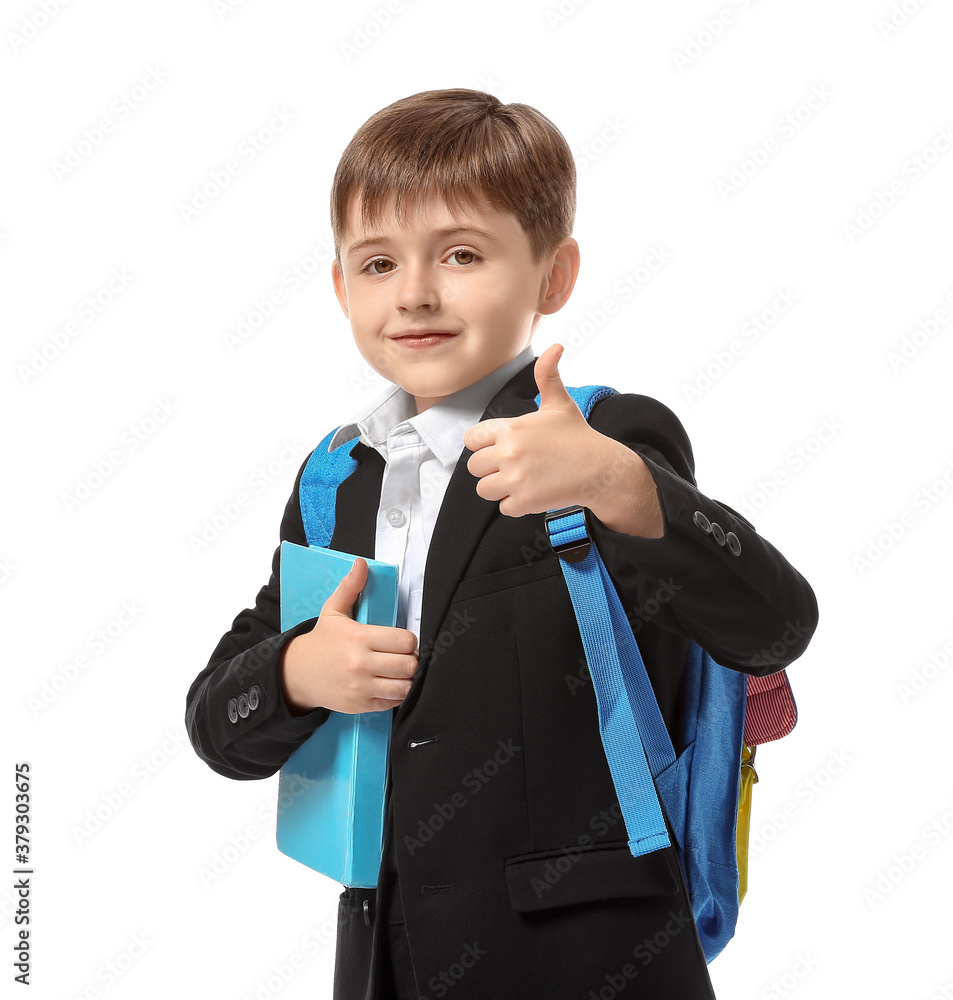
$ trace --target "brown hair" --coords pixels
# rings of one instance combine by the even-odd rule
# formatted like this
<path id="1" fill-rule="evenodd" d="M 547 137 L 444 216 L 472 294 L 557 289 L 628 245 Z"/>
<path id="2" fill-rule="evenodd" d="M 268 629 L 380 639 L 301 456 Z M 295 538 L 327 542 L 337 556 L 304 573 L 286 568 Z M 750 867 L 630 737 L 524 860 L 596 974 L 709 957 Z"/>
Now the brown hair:
<path id="1" fill-rule="evenodd" d="M 377 112 L 359 128 L 345 150 L 336 170 L 331 193 L 331 223 L 337 257 L 347 232 L 348 211 L 353 195 L 361 196 L 363 226 L 372 226 L 379 220 L 385 203 L 393 194 L 398 225 L 401 217 L 401 203 L 409 200 L 413 207 L 421 197 L 438 192 L 453 211 L 476 204 L 482 194 L 496 210 L 513 213 L 527 234 L 536 262 L 572 232 L 575 210 L 576 170 L 566 139 L 547 117 L 528 105 L 517 103 L 505 105 L 491 93 L 459 88 L 421 92 L 395 102 Z"/>

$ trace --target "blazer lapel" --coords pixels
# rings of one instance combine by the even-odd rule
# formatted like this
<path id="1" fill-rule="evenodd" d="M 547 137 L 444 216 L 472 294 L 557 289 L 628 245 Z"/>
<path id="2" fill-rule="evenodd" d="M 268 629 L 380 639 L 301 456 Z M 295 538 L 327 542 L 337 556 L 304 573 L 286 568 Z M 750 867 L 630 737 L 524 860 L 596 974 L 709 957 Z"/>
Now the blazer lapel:
<path id="1" fill-rule="evenodd" d="M 501 516 L 498 501 L 489 501 L 476 494 L 476 478 L 467 470 L 467 462 L 473 451 L 464 448 L 453 471 L 435 524 L 427 557 L 419 642 L 422 667 L 427 663 L 440 624 L 446 615 L 452 596 L 492 518 Z M 536 410 L 535 398 L 538 391 L 534 375 L 535 358 L 509 380 L 489 403 L 480 420 L 517 416 Z"/>

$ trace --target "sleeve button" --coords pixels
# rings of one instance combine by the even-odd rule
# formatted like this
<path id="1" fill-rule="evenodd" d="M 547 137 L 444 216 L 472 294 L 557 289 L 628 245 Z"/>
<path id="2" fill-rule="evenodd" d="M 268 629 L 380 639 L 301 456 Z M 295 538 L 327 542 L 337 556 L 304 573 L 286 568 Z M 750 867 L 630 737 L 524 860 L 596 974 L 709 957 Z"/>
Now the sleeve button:
<path id="1" fill-rule="evenodd" d="M 727 547 L 730 553 L 734 556 L 739 556 L 741 551 L 741 544 L 737 535 L 733 532 L 729 531 L 726 536 Z"/>
<path id="2" fill-rule="evenodd" d="M 726 536 L 722 527 L 716 522 L 711 522 L 711 535 L 719 546 L 724 546 L 726 542 Z"/>
<path id="3" fill-rule="evenodd" d="M 249 713 L 249 704 L 247 695 L 244 693 L 238 698 L 237 707 L 238 714 L 244 719 L 248 717 Z"/>
<path id="4" fill-rule="evenodd" d="M 231 723 L 237 723 L 238 719 L 238 714 L 237 701 L 235 698 L 231 698 L 228 703 L 227 710 L 229 719 Z"/>
<path id="5" fill-rule="evenodd" d="M 250 710 L 254 711 L 258 708 L 260 701 L 260 693 L 258 685 L 254 685 L 249 689 L 248 696 L 248 703 Z"/>
<path id="6" fill-rule="evenodd" d="M 693 517 L 694 524 L 702 531 L 707 534 L 711 532 L 712 528 L 711 522 L 709 520 L 702 511 L 696 510 Z"/>

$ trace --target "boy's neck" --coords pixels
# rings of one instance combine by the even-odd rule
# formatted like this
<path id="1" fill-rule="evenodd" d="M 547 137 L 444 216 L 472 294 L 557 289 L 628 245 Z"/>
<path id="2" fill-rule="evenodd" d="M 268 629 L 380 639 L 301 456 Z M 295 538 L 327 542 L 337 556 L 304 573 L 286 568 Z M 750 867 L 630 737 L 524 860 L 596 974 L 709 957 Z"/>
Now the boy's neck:
<path id="1" fill-rule="evenodd" d="M 430 399 L 414 397 L 418 415 L 435 406 L 448 403 L 452 406 L 455 402 L 468 403 L 475 397 L 482 395 L 487 388 L 491 388 L 484 405 L 520 370 L 532 361 L 534 357 L 532 345 L 528 345 L 519 354 L 483 377 L 447 396 Z"/>

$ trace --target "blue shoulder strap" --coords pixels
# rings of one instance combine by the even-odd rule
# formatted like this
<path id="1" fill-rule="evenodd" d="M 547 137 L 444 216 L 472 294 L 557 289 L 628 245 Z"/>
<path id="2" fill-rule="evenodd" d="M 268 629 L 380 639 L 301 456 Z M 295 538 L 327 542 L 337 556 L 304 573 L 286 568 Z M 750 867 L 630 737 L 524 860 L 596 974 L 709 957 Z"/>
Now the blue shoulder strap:
<path id="1" fill-rule="evenodd" d="M 736 834 L 740 754 L 745 711 L 746 675 L 718 665 L 698 643 L 690 641 L 682 682 L 690 695 L 680 736 L 684 750 L 676 756 L 636 641 L 613 582 L 587 531 L 583 507 L 547 512 L 547 528 L 570 593 L 597 700 L 601 737 L 628 833 L 630 852 L 636 856 L 670 845 L 665 815 L 672 829 L 684 871 L 698 935 L 708 962 L 717 956 L 734 933 L 739 909 Z M 589 386 L 568 391 L 588 420 L 594 403 L 615 393 L 606 387 Z"/>
<path id="2" fill-rule="evenodd" d="M 676 763 L 674 750 L 633 634 L 612 581 L 596 546 L 590 542 L 582 507 L 547 512 L 546 525 L 570 593 L 596 696 L 601 736 L 629 836 L 629 851 L 636 857 L 671 845 L 654 778 Z M 566 387 L 587 420 L 595 403 L 617 393 L 607 386 Z"/>
<path id="3" fill-rule="evenodd" d="M 359 438 L 353 438 L 331 451 L 329 445 L 337 429 L 329 433 L 313 451 L 302 474 L 299 486 L 299 500 L 306 539 L 309 545 L 327 547 L 332 537 L 335 524 L 335 504 L 337 487 L 357 468 L 357 462 L 349 453 Z"/>

